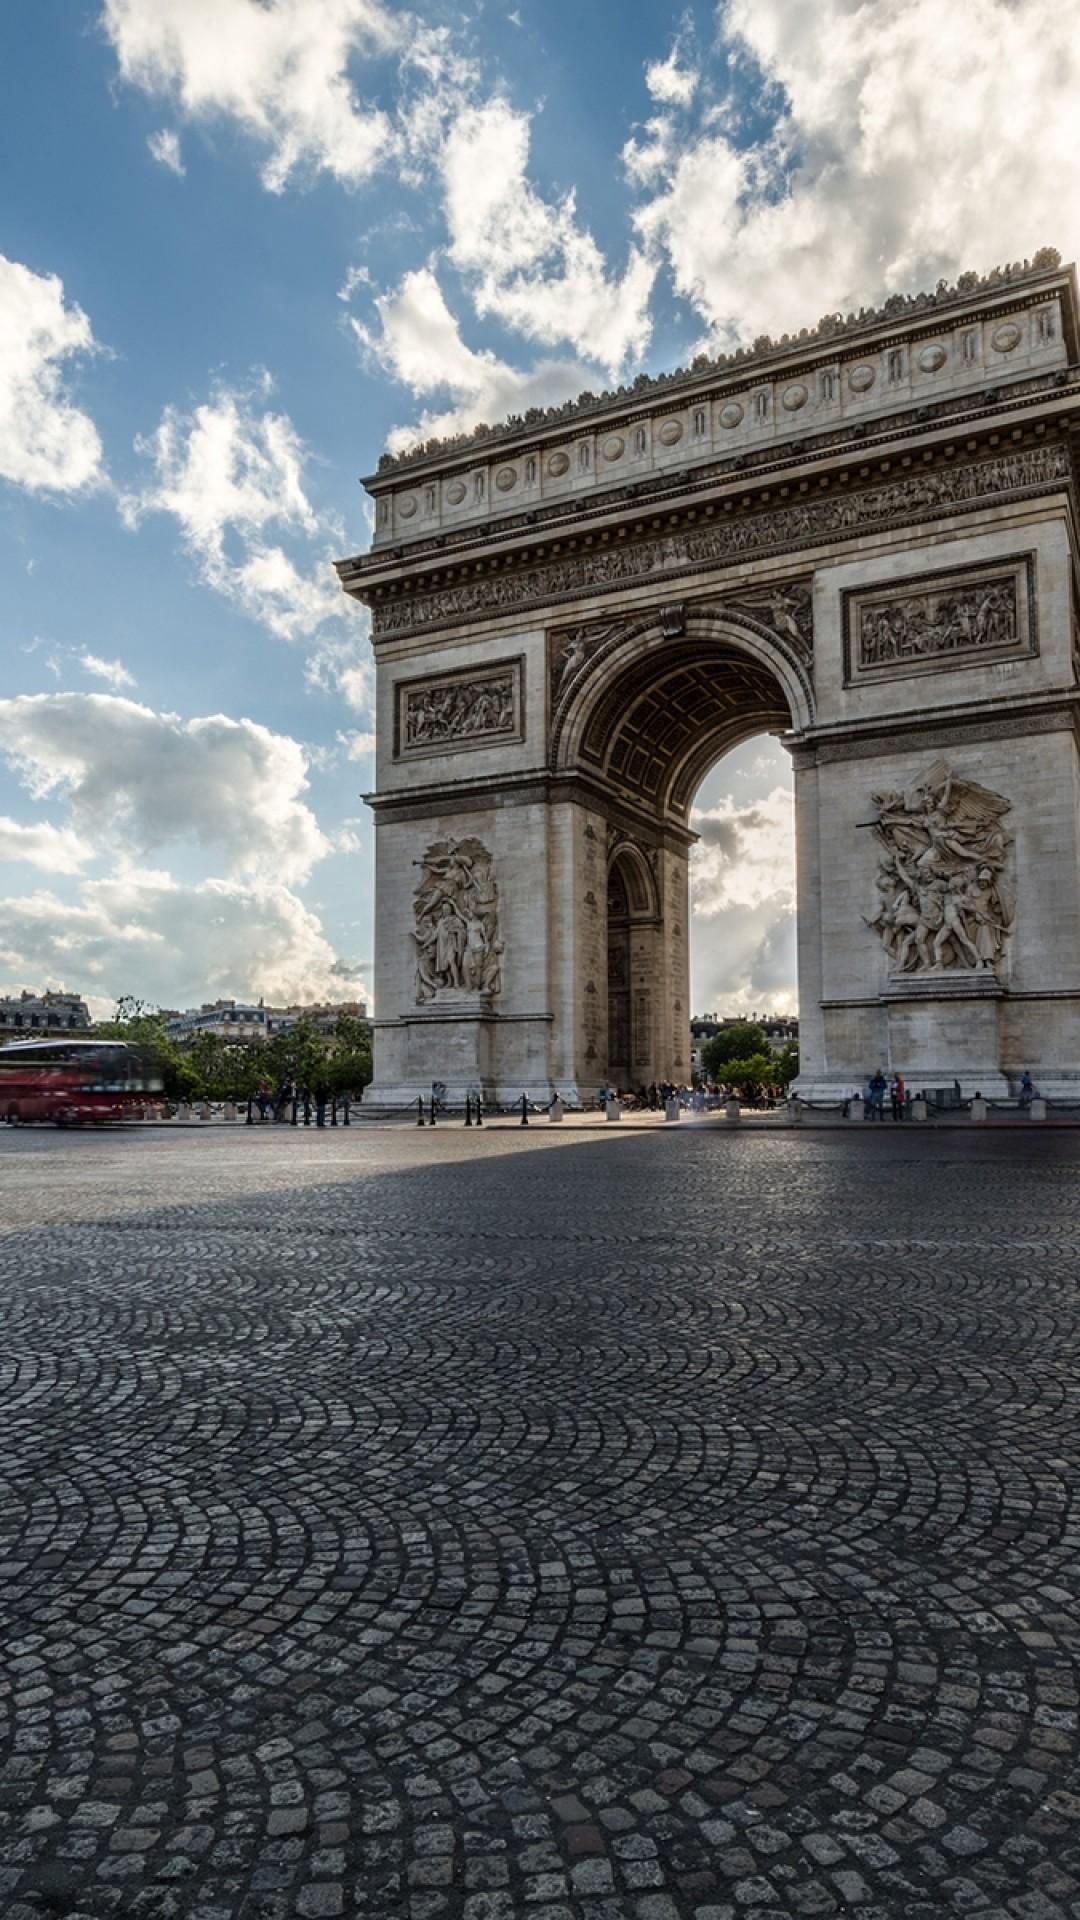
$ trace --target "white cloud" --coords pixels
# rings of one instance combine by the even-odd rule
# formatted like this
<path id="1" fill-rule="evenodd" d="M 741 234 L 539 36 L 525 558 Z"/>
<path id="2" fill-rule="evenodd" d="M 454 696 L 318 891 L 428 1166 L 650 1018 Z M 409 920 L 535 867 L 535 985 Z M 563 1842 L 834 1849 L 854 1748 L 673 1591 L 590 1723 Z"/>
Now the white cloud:
<path id="1" fill-rule="evenodd" d="M 47 822 L 25 824 L 0 815 L 0 861 L 25 861 L 48 872 L 62 874 L 76 873 L 91 857 L 91 851 L 77 833 L 69 828 L 59 828 Z"/>
<path id="2" fill-rule="evenodd" d="M 374 756 L 376 739 L 373 731 L 352 730 L 338 732 L 337 739 L 350 760 L 362 760 Z"/>
<path id="3" fill-rule="evenodd" d="M 223 856 L 230 875 L 289 883 L 304 879 L 330 846 L 303 796 L 307 788 L 305 755 L 299 743 L 252 721 L 216 715 L 188 720 L 155 711 L 127 699 L 103 694 L 56 693 L 0 700 L 0 747 L 34 797 L 59 796 L 66 801 L 81 842 L 123 848 L 143 854 L 177 842 L 192 841 Z"/>
<path id="4" fill-rule="evenodd" d="M 326 171 L 351 188 L 366 180 L 398 150 L 394 127 L 383 110 L 359 100 L 350 79 L 350 65 L 361 55 L 379 55 L 403 46 L 410 18 L 372 0 L 105 0 L 101 22 L 116 54 L 122 78 L 151 94 L 171 98 L 192 119 L 229 118 L 268 152 L 261 176 L 268 189 L 280 193 L 296 173 Z"/>
<path id="5" fill-rule="evenodd" d="M 0 976 L 13 986 L 45 977 L 66 978 L 101 1001 L 130 991 L 159 1004 L 186 1006 L 221 994 L 283 1001 L 341 997 L 341 969 L 316 917 L 290 889 L 270 882 L 246 883 L 215 878 L 184 886 L 162 871 L 128 870 L 113 878 L 83 882 L 74 901 L 47 890 L 0 900 Z"/>
<path id="6" fill-rule="evenodd" d="M 681 36 L 675 40 L 667 60 L 648 63 L 645 69 L 646 87 L 652 98 L 664 106 L 687 106 L 695 95 L 700 75 L 694 67 L 684 64 L 684 50 Z"/>
<path id="7" fill-rule="evenodd" d="M 349 323 L 363 348 L 417 396 L 446 392 L 454 403 L 443 410 L 426 409 L 414 424 L 393 428 L 386 444 L 400 450 L 422 440 L 466 431 L 481 421 L 492 423 L 533 406 L 547 406 L 574 397 L 597 379 L 594 371 L 581 362 L 546 360 L 521 373 L 489 351 L 468 348 L 430 267 L 409 272 L 394 291 L 377 298 L 378 330 L 350 317 Z"/>
<path id="8" fill-rule="evenodd" d="M 304 489 L 308 451 L 288 416 L 260 408 L 250 392 L 223 387 L 190 415 L 168 406 L 154 434 L 136 445 L 154 464 L 154 482 L 124 497 L 120 507 L 130 527 L 151 511 L 173 514 L 205 584 L 229 598 L 284 640 L 312 636 L 325 622 L 341 618 L 345 610 L 333 571 L 329 546 L 300 566 L 272 533 L 310 542 L 344 538 L 336 523 L 319 518 Z"/>
<path id="9" fill-rule="evenodd" d="M 717 342 L 815 323 L 824 307 L 849 309 L 897 290 L 910 291 L 965 269 L 1030 254 L 1047 240 L 1074 252 L 1080 240 L 1080 212 L 1065 184 L 1076 179 L 1075 128 L 1080 85 L 1080 41 L 1071 9 L 1043 0 L 902 0 L 730 0 L 718 16 L 726 53 L 741 87 L 757 86 L 754 105 L 770 115 L 771 131 L 748 145 L 734 124 L 736 97 L 706 111 L 696 132 L 676 140 L 664 159 L 662 187 L 636 216 L 642 238 L 667 256 L 677 290 L 694 304 Z"/>
<path id="10" fill-rule="evenodd" d="M 553 205 L 538 194 L 527 177 L 531 121 L 503 100 L 496 99 L 464 108 L 453 119 L 440 154 L 451 262 L 467 277 L 478 314 L 494 315 L 528 339 L 549 343 L 565 341 L 594 357 L 614 377 L 627 360 L 641 357 L 651 335 L 649 305 L 656 268 L 644 249 L 631 248 L 624 274 L 614 277 L 590 232 L 579 225 L 573 191 Z"/>
<path id="11" fill-rule="evenodd" d="M 73 403 L 64 383 L 64 361 L 96 349 L 89 319 L 80 307 L 65 303 L 63 283 L 56 274 L 38 274 L 22 264 L 0 256 L 0 476 L 32 491 L 75 493 L 104 485 L 102 446 L 94 421 Z"/>
<path id="12" fill-rule="evenodd" d="M 183 162 L 179 137 L 173 129 L 162 129 L 148 136 L 147 145 L 152 157 L 181 179 L 185 176 L 186 170 Z"/>
<path id="13" fill-rule="evenodd" d="M 790 785 L 778 785 L 757 800 L 745 803 L 728 794 L 715 805 L 693 812 L 692 825 L 701 837 L 691 856 L 694 1005 L 724 1012 L 791 1008 L 796 1002 L 794 930 L 795 925 L 793 804 Z"/>
<path id="14" fill-rule="evenodd" d="M 78 657 L 83 668 L 87 674 L 105 681 L 115 691 L 136 686 L 135 678 L 119 659 L 109 661 L 83 648 Z"/>

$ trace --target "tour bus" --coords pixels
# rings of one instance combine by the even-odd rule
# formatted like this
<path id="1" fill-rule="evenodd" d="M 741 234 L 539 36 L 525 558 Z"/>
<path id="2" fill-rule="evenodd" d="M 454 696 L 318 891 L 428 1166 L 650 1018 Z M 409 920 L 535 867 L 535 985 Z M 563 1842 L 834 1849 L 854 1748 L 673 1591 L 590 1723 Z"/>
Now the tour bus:
<path id="1" fill-rule="evenodd" d="M 161 1094 L 162 1083 L 152 1059 L 145 1051 L 116 1040 L 59 1038 L 17 1041 L 0 1046 L 0 1119 L 8 1121 L 50 1121 L 58 1126 L 123 1120 Z"/>

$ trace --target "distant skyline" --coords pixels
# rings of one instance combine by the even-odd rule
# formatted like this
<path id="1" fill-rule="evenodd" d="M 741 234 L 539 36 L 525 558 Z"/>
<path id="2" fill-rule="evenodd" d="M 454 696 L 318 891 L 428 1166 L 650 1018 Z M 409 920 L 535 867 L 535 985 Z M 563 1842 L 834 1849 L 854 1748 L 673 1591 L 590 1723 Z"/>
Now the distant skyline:
<path id="1" fill-rule="evenodd" d="M 372 673 L 365 615 L 339 593 L 331 560 L 368 544 L 369 506 L 355 477 L 419 433 L 452 431 L 783 330 L 1051 245 L 1076 257 L 1080 42 L 1070 10 L 1034 0 L 729 0 L 676 10 L 618 0 L 488 0 L 407 8 L 380 0 L 37 0 L 0 21 L 0 164 L 7 187 L 0 239 L 0 570 L 5 671 L 0 689 L 0 991 L 64 984 L 104 1011 L 124 991 L 179 1008 L 223 995 L 279 1001 L 369 995 L 372 927 Z M 692 953 L 694 1010 L 785 1010 L 795 999 L 791 775 L 782 747 L 761 738 L 715 767 L 697 799 Z"/>

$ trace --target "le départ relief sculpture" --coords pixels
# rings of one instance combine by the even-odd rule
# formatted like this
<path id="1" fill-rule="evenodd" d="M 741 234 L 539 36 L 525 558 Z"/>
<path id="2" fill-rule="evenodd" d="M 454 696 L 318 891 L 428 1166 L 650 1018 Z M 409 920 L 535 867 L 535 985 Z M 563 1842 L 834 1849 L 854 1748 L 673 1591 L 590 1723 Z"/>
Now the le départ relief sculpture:
<path id="1" fill-rule="evenodd" d="M 499 934 L 498 891 L 492 858 L 479 840 L 450 838 L 434 843 L 415 864 L 422 872 L 414 895 L 417 1003 L 430 1001 L 441 988 L 493 996 L 500 992 L 504 944 Z"/>
<path id="2" fill-rule="evenodd" d="M 955 775 L 940 760 L 910 789 L 872 795 L 878 818 L 871 824 L 883 849 L 875 878 L 880 904 L 868 924 L 876 929 L 888 954 L 892 975 L 945 973 L 962 970 L 995 973 L 1015 917 L 1015 903 L 1004 872 L 1012 841 L 1001 824 L 1012 803 L 983 786 Z"/>

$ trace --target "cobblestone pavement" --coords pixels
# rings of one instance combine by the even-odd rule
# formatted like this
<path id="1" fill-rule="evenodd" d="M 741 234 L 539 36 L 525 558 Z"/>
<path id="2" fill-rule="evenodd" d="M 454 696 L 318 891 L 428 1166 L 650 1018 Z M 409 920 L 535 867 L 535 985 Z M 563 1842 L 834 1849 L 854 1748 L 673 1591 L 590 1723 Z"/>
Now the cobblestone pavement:
<path id="1" fill-rule="evenodd" d="M 361 1915 L 388 1920 L 761 1920 L 852 1913 L 864 1920 L 1065 1920 L 1080 1913 L 1078 1222 L 1080 1143 L 1074 1136 L 855 1134 L 756 1137 L 683 1129 L 466 1133 L 0 1135 L 0 1613 L 0 1911 L 6 1920 L 179 1916 L 223 1920 Z"/>

